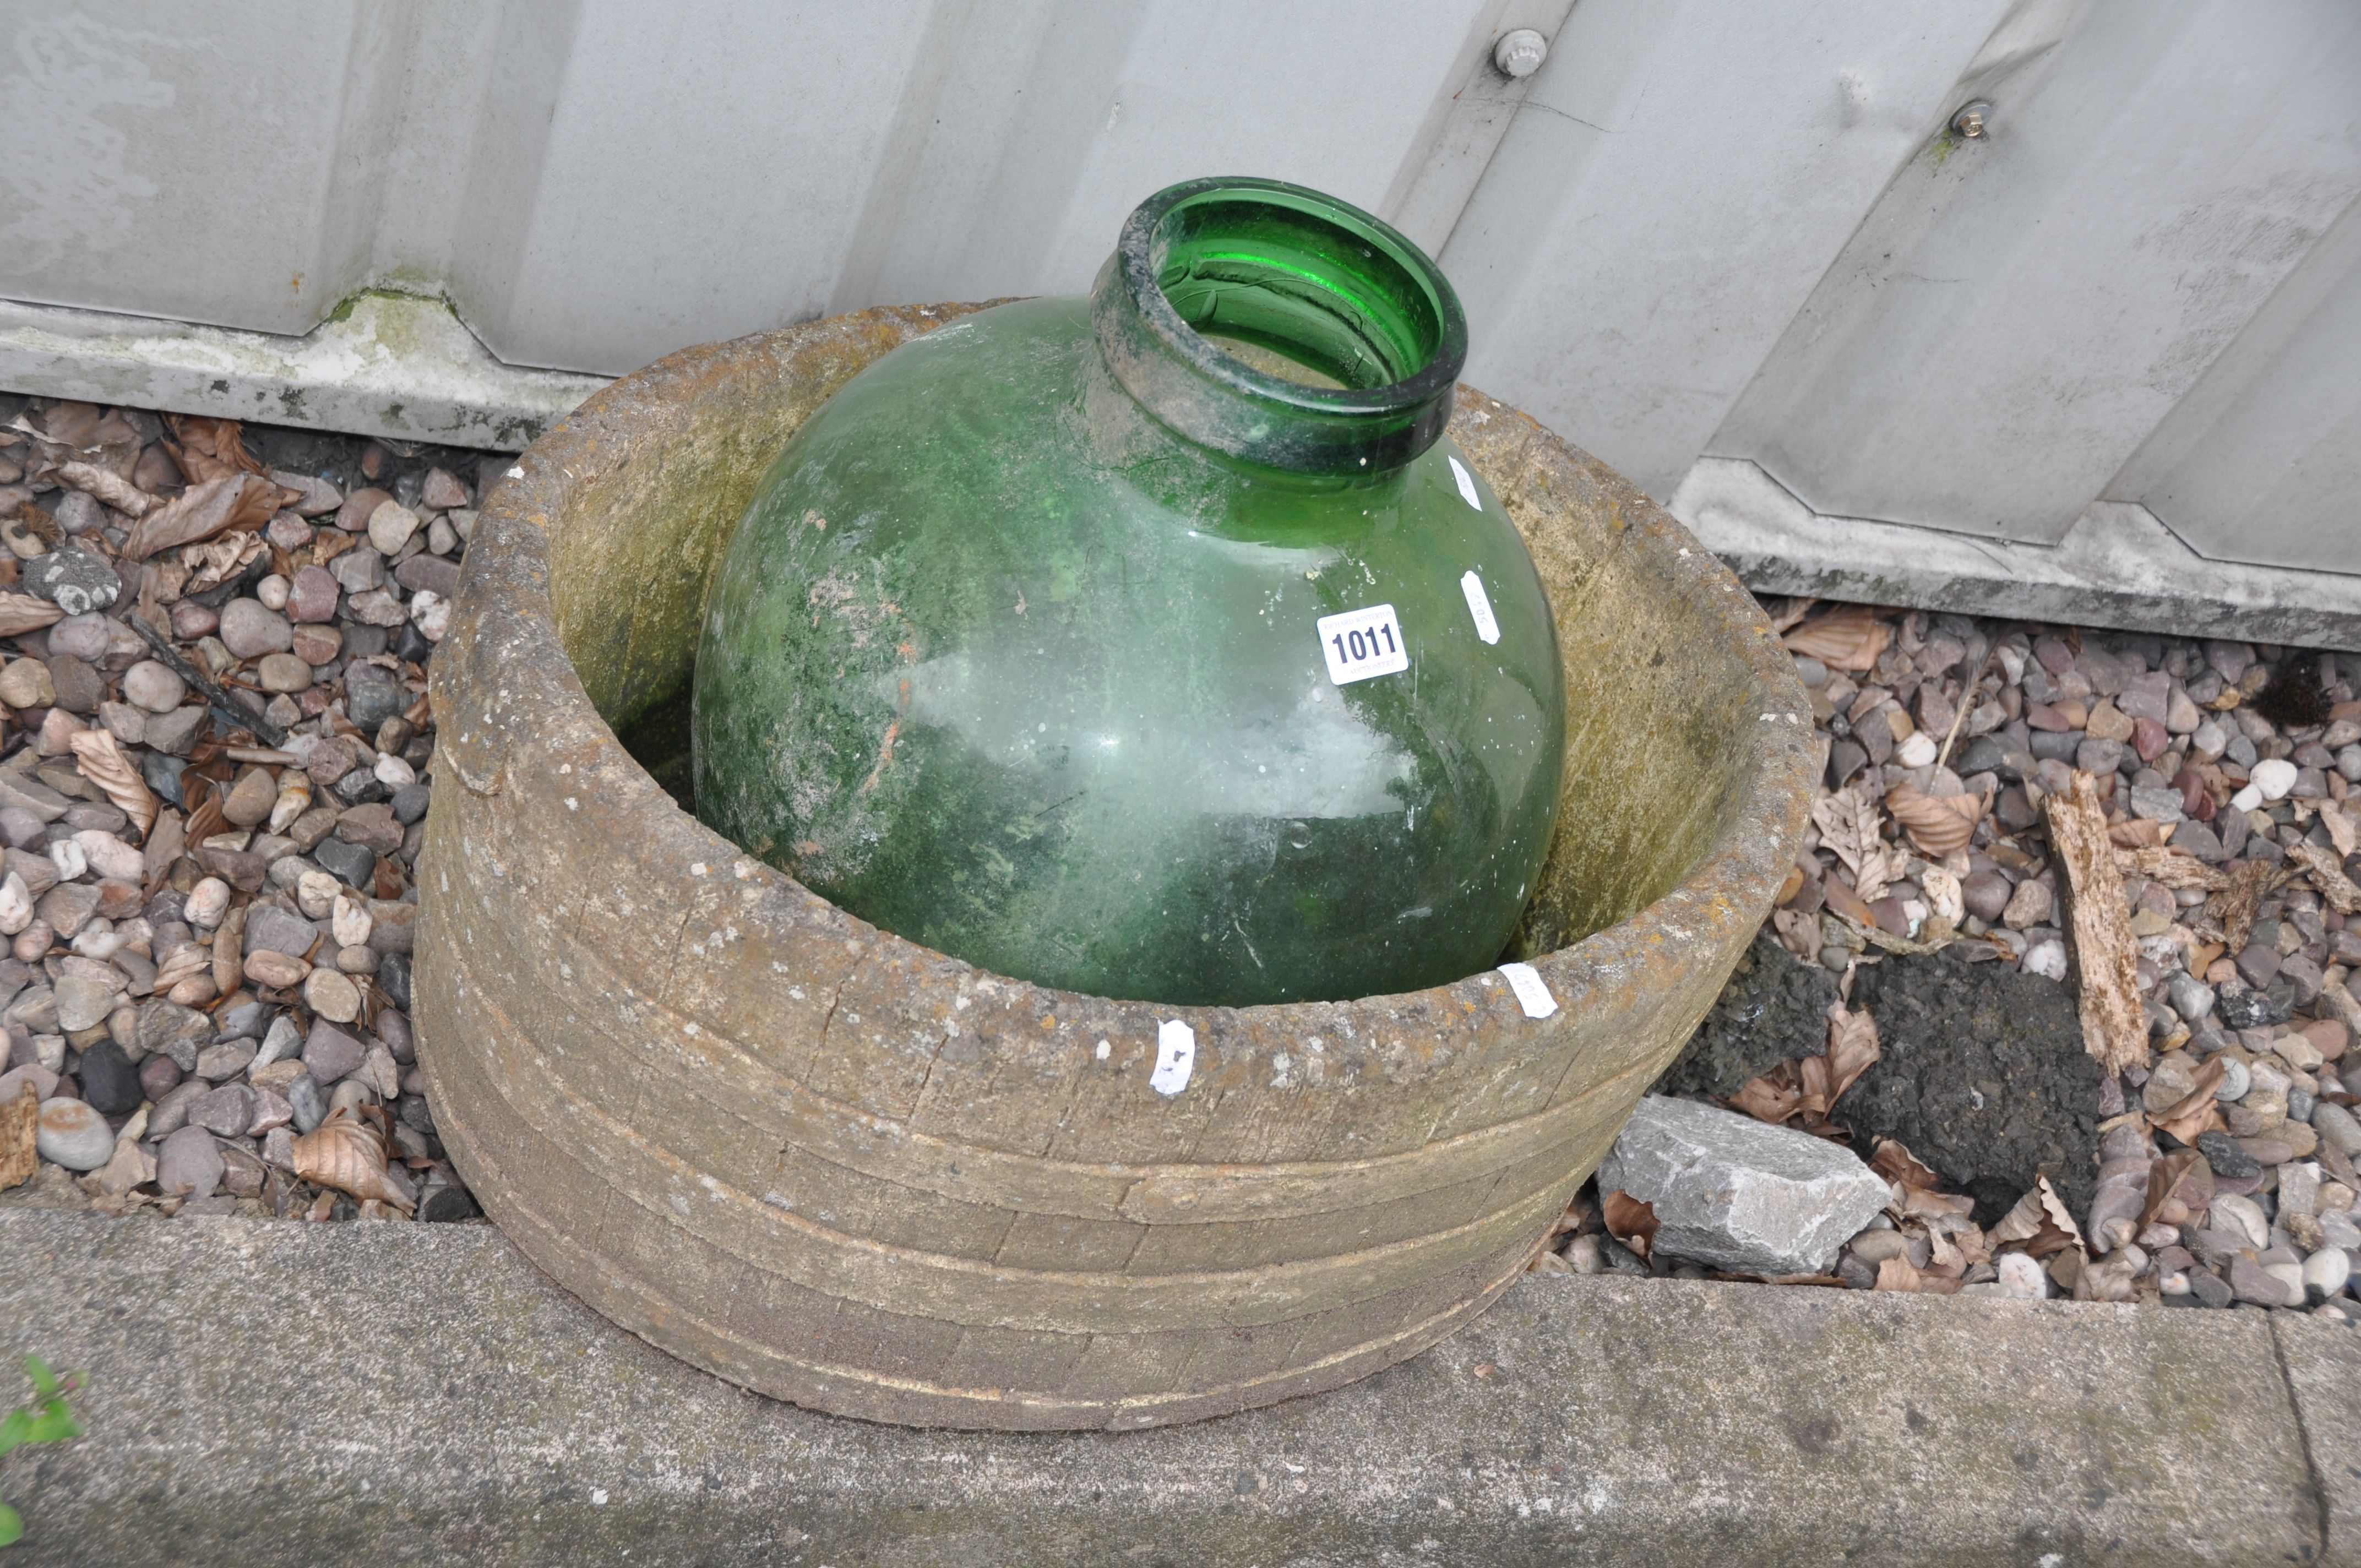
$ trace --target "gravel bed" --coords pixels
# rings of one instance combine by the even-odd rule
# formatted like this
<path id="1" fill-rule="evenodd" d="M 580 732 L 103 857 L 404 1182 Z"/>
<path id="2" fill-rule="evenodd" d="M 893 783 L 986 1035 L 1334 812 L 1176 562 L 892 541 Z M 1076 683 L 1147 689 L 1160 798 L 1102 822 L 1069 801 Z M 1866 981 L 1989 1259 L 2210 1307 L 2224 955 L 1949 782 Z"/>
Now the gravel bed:
<path id="1" fill-rule="evenodd" d="M 2361 1013 L 2346 982 L 2361 954 L 2353 878 L 2361 777 L 2361 655 L 1771 599 L 1809 693 L 1827 758 L 1822 801 L 1780 908 L 1662 1091 L 1771 1117 L 1803 1062 L 1832 1054 L 1827 1009 L 1848 1003 L 1878 1024 L 1883 1051 L 1846 1080 L 1830 1107 L 1780 1118 L 1842 1144 L 1892 1179 L 1893 1205 L 1802 1284 L 2298 1310 L 2354 1321 L 2361 1129 L 2342 1069 Z M 2150 1049 L 2147 1063 L 2111 1076 L 2081 1047 L 2070 936 L 2043 806 L 2081 770 L 2095 778 L 2122 878 Z M 1566 1216 L 1566 1236 L 1537 1266 L 1697 1276 L 1706 1266 L 1652 1249 L 1593 1184 Z M 1930 800 L 1973 822 L 1956 846 L 1909 826 L 1940 818 Z M 1864 817 L 1883 862 L 1865 866 Z"/>
<path id="2" fill-rule="evenodd" d="M 0 616 L 11 628 L 48 619 L 1 641 L 0 870 L 0 1019 L 8 1033 L 0 1107 L 38 1095 L 38 1168 L 20 1181 L 0 1134 L 0 1204 L 93 1208 L 114 1214 L 469 1219 L 479 1212 L 446 1162 L 414 1067 L 409 1018 L 416 858 L 433 784 L 424 672 L 445 626 L 478 492 L 511 459 L 52 401 L 0 397 Z M 190 542 L 148 550 L 165 524 Z"/>
<path id="3" fill-rule="evenodd" d="M 1779 909 L 1662 1091 L 1797 1126 L 1872 1163 L 1894 1201 L 1801 1283 L 2361 1313 L 2351 1296 L 2361 1129 L 2341 1069 L 2361 1013 L 2345 983 L 2361 953 L 2350 885 L 2354 825 L 2341 811 L 2361 774 L 2361 656 L 1774 600 L 1827 747 L 1826 795 Z M 412 1060 L 409 1014 L 415 858 L 434 777 L 424 682 L 481 493 L 508 458 L 0 396 L 0 1204 L 93 1208 L 111 1214 L 469 1220 L 478 1210 L 446 1162 Z M 2070 936 L 2043 809 L 2080 768 L 2095 776 L 2122 859 L 2150 1060 L 2112 1076 L 2080 1049 Z M 1645 1223 L 1592 1185 L 1536 1266 L 1698 1276 L 1708 1266 L 1650 1248 Z M 9 1170 L 5 1116 L 29 1082 L 41 1110 L 31 1169 Z M 1838 1042 L 1830 1013 L 1874 1020 L 1875 1046 Z"/>

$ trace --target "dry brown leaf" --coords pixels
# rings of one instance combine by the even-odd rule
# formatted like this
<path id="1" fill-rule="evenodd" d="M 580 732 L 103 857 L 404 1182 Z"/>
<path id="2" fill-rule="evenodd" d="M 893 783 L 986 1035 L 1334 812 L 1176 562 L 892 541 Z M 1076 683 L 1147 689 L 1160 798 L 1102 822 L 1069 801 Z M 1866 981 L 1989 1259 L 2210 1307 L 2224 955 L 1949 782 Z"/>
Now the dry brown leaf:
<path id="1" fill-rule="evenodd" d="M 2320 894 L 2342 915 L 2361 914 L 2361 890 L 2344 872 L 2338 858 L 2307 840 L 2300 840 L 2285 850 L 2288 857 L 2301 865 Z"/>
<path id="2" fill-rule="evenodd" d="M 13 636 L 51 625 L 63 618 L 63 610 L 57 604 L 26 594 L 12 592 L 0 592 L 0 636 Z"/>
<path id="3" fill-rule="evenodd" d="M 1885 806 L 1924 856 L 1938 860 L 1964 851 L 1971 841 L 1974 827 L 1982 816 L 1984 803 L 1982 795 L 1968 794 L 1946 797 L 1929 796 L 1907 783 L 1895 784 L 1886 795 Z"/>
<path id="4" fill-rule="evenodd" d="M 1773 910 L 1772 920 L 1781 945 L 1796 957 L 1807 962 L 1816 962 L 1822 944 L 1822 934 L 1818 916 L 1790 909 Z"/>
<path id="5" fill-rule="evenodd" d="M 2025 1193 L 2011 1211 L 1990 1232 L 1990 1239 L 1996 1244 L 2023 1244 L 2020 1248 L 2037 1259 L 2069 1248 L 2086 1253 L 2081 1231 L 2046 1176 L 2037 1176 L 2035 1187 Z"/>
<path id="6" fill-rule="evenodd" d="M 261 529 L 292 494 L 254 474 L 225 473 L 192 486 L 182 495 L 142 517 L 130 532 L 120 553 L 123 560 L 143 563 L 159 551 L 203 541 L 229 531 Z"/>
<path id="7" fill-rule="evenodd" d="M 1897 1254 L 1880 1261 L 1874 1288 L 1878 1290 L 1914 1293 L 1920 1291 L 1925 1279 L 1920 1271 L 1910 1263 L 1905 1255 Z"/>
<path id="8" fill-rule="evenodd" d="M 2226 1076 L 2226 1060 L 2217 1054 L 2200 1066 L 2194 1075 L 2191 1091 L 2153 1118 L 2154 1124 L 2186 1145 L 2193 1145 L 2199 1135 L 2220 1123 L 2215 1092 Z"/>
<path id="9" fill-rule="evenodd" d="M 380 1201 L 409 1212 L 413 1202 L 389 1179 L 384 1139 L 377 1131 L 341 1110 L 331 1114 L 314 1132 L 293 1139 L 292 1157 L 297 1176 L 324 1187 L 334 1188 L 357 1199 Z"/>
<path id="10" fill-rule="evenodd" d="M 1879 1060 L 1882 1053 L 1875 1022 L 1866 1011 L 1852 1011 L 1839 1002 L 1828 1007 L 1828 1047 L 1825 1056 L 1801 1058 L 1797 1066 L 1806 1098 L 1806 1110 L 1826 1114 L 1866 1069 Z"/>
<path id="11" fill-rule="evenodd" d="M 1751 1080 L 1730 1098 L 1730 1106 L 1771 1124 L 1781 1124 L 1796 1115 L 1802 1108 L 1802 1092 L 1795 1080 L 1793 1062 L 1781 1064 L 1767 1074 Z"/>
<path id="12" fill-rule="evenodd" d="M 2337 856 L 2341 859 L 2352 856 L 2361 840 L 2361 823 L 2332 802 L 2324 801 L 2319 803 L 2318 817 L 2330 835 Z"/>
<path id="13" fill-rule="evenodd" d="M 160 803 L 148 787 L 136 766 L 126 758 L 113 734 L 105 729 L 90 729 L 70 735 L 68 742 L 76 758 L 78 772 L 100 787 L 117 807 L 127 813 L 143 838 L 157 819 Z"/>
<path id="14" fill-rule="evenodd" d="M 17 1097 L 0 1105 L 0 1191 L 11 1189 L 32 1178 L 38 1168 L 38 1094 L 31 1081 L 19 1081 Z"/>
<path id="15" fill-rule="evenodd" d="M 224 583 L 239 575 L 268 548 L 267 542 L 257 532 L 230 532 L 204 542 L 181 547 L 180 560 L 193 574 L 184 586 L 183 593 L 199 594 Z"/>
<path id="16" fill-rule="evenodd" d="M 1934 1192 L 1939 1191 L 1942 1182 L 1938 1176 L 1922 1162 L 1900 1140 L 1882 1137 L 1875 1140 L 1871 1167 L 1880 1174 L 1909 1190 Z"/>
<path id="17" fill-rule="evenodd" d="M 1775 610 L 1766 604 L 1765 609 L 1770 617 L 1774 631 L 1784 633 L 1803 619 L 1818 601 L 1809 597 L 1799 596 L 1784 599 Z"/>
<path id="18" fill-rule="evenodd" d="M 1865 606 L 1845 606 L 1798 625 L 1785 634 L 1784 644 L 1794 653 L 1815 658 L 1831 668 L 1857 673 L 1870 670 L 1891 641 L 1892 629 Z"/>
<path id="19" fill-rule="evenodd" d="M 1657 1222 L 1652 1204 L 1633 1198 L 1620 1189 L 1602 1195 L 1601 1216 L 1609 1234 L 1642 1259 L 1650 1255 L 1657 1228 Z"/>
<path id="20" fill-rule="evenodd" d="M 2209 1210 L 2214 1190 L 2214 1179 L 2209 1161 L 2195 1148 L 2184 1148 L 2159 1157 L 2151 1163 L 2147 1198 L 2140 1219 L 2141 1229 L 2160 1223 L 2178 1226 L 2191 1223 Z"/>
<path id="21" fill-rule="evenodd" d="M 62 482 L 86 493 L 108 506 L 137 518 L 165 503 L 160 499 L 139 489 L 128 480 L 109 470 L 83 462 L 68 462 L 60 466 L 55 476 Z"/>
<path id="22" fill-rule="evenodd" d="M 183 473 L 194 484 L 228 475 L 266 473 L 265 467 L 244 448 L 240 421 L 202 416 L 166 415 L 166 422 L 174 438 L 163 443 Z"/>
<path id="23" fill-rule="evenodd" d="M 1887 884 L 1902 873 L 1903 856 L 1882 840 L 1878 808 L 1858 784 L 1817 798 L 1811 813 L 1820 831 L 1822 846 L 1835 853 L 1853 877 L 1853 892 L 1864 905 L 1882 896 Z"/>

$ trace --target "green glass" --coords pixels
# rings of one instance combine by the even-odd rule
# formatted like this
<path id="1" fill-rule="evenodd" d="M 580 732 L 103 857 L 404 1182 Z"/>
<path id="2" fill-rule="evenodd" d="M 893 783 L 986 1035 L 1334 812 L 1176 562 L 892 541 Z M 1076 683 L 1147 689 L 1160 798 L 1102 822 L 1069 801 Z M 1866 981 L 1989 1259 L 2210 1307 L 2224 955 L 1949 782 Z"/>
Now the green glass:
<path id="1" fill-rule="evenodd" d="M 730 544 L 708 601 L 690 714 L 697 813 L 717 830 L 878 927 L 999 972 L 1085 992 L 1171 1003 L 1238 1004 L 1362 996 L 1449 981 L 1496 961 L 1534 883 L 1552 836 L 1563 761 L 1565 701 L 1556 637 L 1536 571 L 1499 502 L 1443 434 L 1466 344 L 1463 314 L 1441 272 L 1401 235 L 1343 202 L 1279 182 L 1219 179 L 1171 187 L 1136 210 L 1089 296 L 1016 302 L 960 318 L 886 355 L 836 392 L 785 446 Z"/>

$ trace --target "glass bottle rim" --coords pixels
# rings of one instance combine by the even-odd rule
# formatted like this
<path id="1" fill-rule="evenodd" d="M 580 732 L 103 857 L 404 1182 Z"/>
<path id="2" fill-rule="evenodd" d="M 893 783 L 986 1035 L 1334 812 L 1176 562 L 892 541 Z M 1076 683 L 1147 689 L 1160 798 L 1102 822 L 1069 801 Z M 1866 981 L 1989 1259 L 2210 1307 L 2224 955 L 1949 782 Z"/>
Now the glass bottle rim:
<path id="1" fill-rule="evenodd" d="M 1148 198 L 1131 213 L 1091 295 L 1094 333 L 1112 369 L 1137 400 L 1180 435 L 1227 455 L 1295 472 L 1367 475 L 1400 466 L 1425 451 L 1444 431 L 1468 347 L 1465 316 L 1455 292 L 1433 260 L 1393 226 L 1351 204 L 1307 187 L 1254 177 L 1216 177 L 1177 183 Z M 1229 351 L 1189 318 L 1168 291 L 1176 242 L 1203 239 L 1184 232 L 1192 220 L 1210 223 L 1213 238 L 1234 237 L 1245 249 L 1191 254 L 1261 272 L 1292 291 L 1299 315 L 1349 348 L 1356 360 L 1386 368 L 1387 380 L 1317 387 L 1259 368 Z M 1301 250 L 1257 256 L 1255 236 L 1221 228 L 1225 214 L 1265 225 Z M 1197 291 L 1219 301 L 1224 284 Z M 1233 298 L 1255 294 L 1251 280 Z"/>

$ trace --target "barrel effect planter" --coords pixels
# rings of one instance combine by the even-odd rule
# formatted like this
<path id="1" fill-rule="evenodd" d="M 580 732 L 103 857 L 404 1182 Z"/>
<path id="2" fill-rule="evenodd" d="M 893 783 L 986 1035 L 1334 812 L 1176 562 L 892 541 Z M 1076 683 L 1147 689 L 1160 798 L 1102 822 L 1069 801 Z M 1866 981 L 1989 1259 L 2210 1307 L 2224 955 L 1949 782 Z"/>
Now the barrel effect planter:
<path id="1" fill-rule="evenodd" d="M 428 823 L 417 981 L 420 1054 L 444 1142 L 490 1215 L 542 1268 L 608 1316 L 673 1354 L 760 1392 L 847 1415 L 920 1425 L 1122 1429 L 1194 1420 L 1334 1387 L 1413 1354 L 1481 1310 L 1510 1280 L 1717 994 L 1789 866 L 1816 770 L 1804 694 L 1752 597 L 1680 525 L 1615 475 L 1510 408 L 1463 387 L 1451 432 L 1505 501 L 1554 600 L 1569 686 L 1567 778 L 1553 855 L 1514 946 L 1547 983 L 1557 1011 L 1532 1019 L 1497 971 L 1401 996 L 1246 1009 L 1177 1008 L 1060 992 L 987 973 L 862 923 L 708 831 L 671 797 L 705 582 L 771 456 L 804 417 L 873 357 L 974 306 L 875 310 L 680 353 L 600 392 L 524 455 L 479 515 L 450 630 L 431 667 L 442 776 Z M 1150 1087 L 1162 1025 L 1193 1029 L 1194 1065 L 1178 1094 Z"/>

